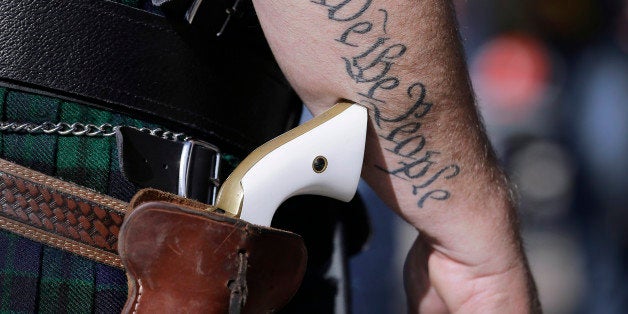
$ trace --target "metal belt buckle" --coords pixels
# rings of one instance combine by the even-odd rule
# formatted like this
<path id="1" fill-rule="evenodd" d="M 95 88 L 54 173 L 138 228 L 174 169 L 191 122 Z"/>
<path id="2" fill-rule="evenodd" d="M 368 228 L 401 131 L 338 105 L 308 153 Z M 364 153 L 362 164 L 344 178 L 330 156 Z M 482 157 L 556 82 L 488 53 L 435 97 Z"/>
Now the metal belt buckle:
<path id="1" fill-rule="evenodd" d="M 218 5 L 216 0 L 194 0 L 186 12 L 184 17 L 189 24 L 195 24 L 199 25 L 208 24 L 203 26 L 210 29 L 210 32 L 214 33 L 217 38 L 223 35 L 229 23 L 234 17 L 238 17 L 239 10 L 238 10 L 241 0 L 235 0 L 232 5 L 224 8 L 224 12 L 213 12 Z M 226 14 L 222 20 L 222 24 L 215 24 L 216 20 L 221 21 L 219 15 Z M 207 8 L 202 8 L 204 4 Z"/>
<path id="2" fill-rule="evenodd" d="M 127 180 L 141 188 L 154 188 L 214 205 L 220 181 L 221 151 L 215 146 L 203 141 L 185 138 L 181 140 L 179 134 L 173 137 L 173 132 L 150 132 L 130 127 L 122 127 L 116 128 L 116 137 L 119 149 L 119 162 L 124 176 Z"/>
<path id="3" fill-rule="evenodd" d="M 178 195 L 202 200 L 206 199 L 208 204 L 214 205 L 220 183 L 219 174 L 221 154 L 219 149 L 215 146 L 209 143 L 198 140 L 191 139 L 185 141 L 182 148 L 179 166 Z"/>

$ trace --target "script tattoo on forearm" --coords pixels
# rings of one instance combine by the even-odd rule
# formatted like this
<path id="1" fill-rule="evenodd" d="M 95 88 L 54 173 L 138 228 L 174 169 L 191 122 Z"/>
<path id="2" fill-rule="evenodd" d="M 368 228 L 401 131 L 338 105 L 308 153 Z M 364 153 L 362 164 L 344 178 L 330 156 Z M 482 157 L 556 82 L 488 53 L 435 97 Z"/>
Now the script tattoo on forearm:
<path id="1" fill-rule="evenodd" d="M 341 57 L 348 76 L 363 88 L 357 95 L 359 102 L 371 107 L 378 135 L 389 145 L 384 149 L 399 157 L 397 166 L 389 169 L 376 165 L 378 169 L 398 178 L 412 183 L 412 192 L 417 198 L 417 206 L 422 209 L 428 200 L 443 201 L 450 198 L 451 191 L 433 188 L 433 184 L 439 180 L 448 180 L 457 176 L 461 170 L 457 164 L 449 164 L 442 166 L 438 159 L 440 152 L 430 146 L 421 130 L 423 119 L 432 110 L 433 104 L 426 101 L 427 91 L 425 85 L 419 82 L 407 82 L 395 74 L 395 66 L 397 61 L 404 57 L 408 48 L 404 43 L 397 42 L 389 36 L 387 27 L 391 17 L 385 8 L 373 6 L 373 0 L 309 0 L 314 4 L 325 9 L 329 20 L 342 26 L 344 30 L 334 38 L 336 44 L 348 47 L 353 53 Z M 408 104 L 412 104 L 408 110 L 396 116 L 385 116 L 382 109 L 389 105 L 386 100 L 387 93 L 401 90 L 406 94 Z M 364 14 L 374 12 L 377 14 Z"/>

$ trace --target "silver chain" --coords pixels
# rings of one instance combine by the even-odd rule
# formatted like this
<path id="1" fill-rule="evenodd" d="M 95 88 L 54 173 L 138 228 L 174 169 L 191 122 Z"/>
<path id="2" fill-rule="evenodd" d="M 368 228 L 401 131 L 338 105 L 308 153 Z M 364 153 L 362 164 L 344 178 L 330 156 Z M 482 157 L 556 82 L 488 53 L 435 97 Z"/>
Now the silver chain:
<path id="1" fill-rule="evenodd" d="M 46 134 L 70 136 L 105 137 L 113 136 L 121 126 L 115 126 L 107 123 L 99 125 L 82 123 L 76 122 L 71 124 L 62 122 L 58 123 L 48 122 L 44 122 L 39 124 L 23 122 L 0 121 L 0 132 L 13 133 Z M 143 132 L 146 132 L 154 136 L 175 141 L 185 141 L 191 138 L 183 133 L 166 130 L 159 128 L 149 129 L 151 128 L 135 128 Z"/>

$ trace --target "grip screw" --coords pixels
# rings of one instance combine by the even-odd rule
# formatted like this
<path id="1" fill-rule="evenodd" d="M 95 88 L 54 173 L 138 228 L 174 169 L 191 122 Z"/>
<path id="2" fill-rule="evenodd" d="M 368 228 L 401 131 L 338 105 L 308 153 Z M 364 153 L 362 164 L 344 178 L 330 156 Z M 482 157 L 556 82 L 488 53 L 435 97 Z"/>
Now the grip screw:
<path id="1" fill-rule="evenodd" d="M 326 158 L 323 156 L 319 156 L 315 157 L 312 163 L 312 167 L 315 173 L 321 173 L 325 171 L 328 163 Z"/>

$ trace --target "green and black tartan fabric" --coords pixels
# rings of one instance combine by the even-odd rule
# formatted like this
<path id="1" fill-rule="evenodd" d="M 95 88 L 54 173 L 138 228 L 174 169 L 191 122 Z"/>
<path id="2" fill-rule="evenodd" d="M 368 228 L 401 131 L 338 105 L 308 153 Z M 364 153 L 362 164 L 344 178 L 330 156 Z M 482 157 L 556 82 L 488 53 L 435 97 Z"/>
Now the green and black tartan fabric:
<path id="1" fill-rule="evenodd" d="M 6 231 L 0 230 L 0 313 L 119 313 L 126 299 L 127 289 L 124 271 L 21 237 Z M 121 177 L 114 138 L 65 137 L 50 135 L 0 134 L 0 157 L 50 175 L 79 184 L 120 199 L 128 201 L 135 191 L 134 187 Z M 4 88 L 0 88 L 0 109 L 2 121 L 37 122 L 73 122 L 156 127 L 121 115 L 51 98 Z M 118 2 L 137 7 L 139 0 L 119 0 Z"/>
<path id="2" fill-rule="evenodd" d="M 0 231 L 0 289 L 1 297 L 0 312 L 83 313 L 112 313 L 120 311 L 125 301 L 127 288 L 125 275 L 122 270 L 101 264 L 70 253 L 29 240 L 5 231 Z M 126 201 L 134 194 L 135 188 L 122 177 L 118 164 L 115 139 L 111 137 L 89 137 L 17 134 L 1 134 L 0 139 L 0 157 L 47 174 L 67 180 Z M 0 105 L 2 120 L 39 123 L 47 121 L 72 123 L 77 122 L 88 123 L 156 127 L 152 125 L 121 115 L 51 98 L 4 88 L 0 88 Z"/>
<path id="3" fill-rule="evenodd" d="M 120 313 L 127 296 L 127 280 L 123 270 L 108 266 L 62 250 L 39 243 L 0 229 L 0 313 Z M 129 201 L 138 189 L 123 177 L 119 166 L 116 139 L 111 137 L 63 136 L 46 134 L 0 133 L 0 157 L 48 175 L 72 182 L 124 201 Z M 120 114 L 54 98 L 7 88 L 0 87 L 0 121 L 32 123 L 58 122 L 100 125 L 106 123 L 113 125 L 155 128 L 160 126 Z M 116 2 L 153 12 L 159 12 L 148 0 L 111 0 Z M 233 169 L 240 160 L 236 157 L 223 152 L 222 157 L 228 168 Z M 5 201 L 0 195 L 0 202 Z"/>

